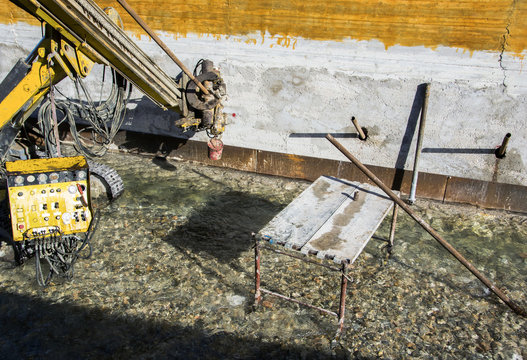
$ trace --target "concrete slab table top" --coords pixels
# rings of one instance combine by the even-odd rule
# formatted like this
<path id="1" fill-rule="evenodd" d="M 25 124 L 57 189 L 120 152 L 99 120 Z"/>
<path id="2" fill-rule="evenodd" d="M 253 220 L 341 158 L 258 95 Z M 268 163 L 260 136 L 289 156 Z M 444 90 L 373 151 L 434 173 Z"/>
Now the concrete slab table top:
<path id="1" fill-rule="evenodd" d="M 394 204 L 392 200 L 380 189 L 372 185 L 349 181 L 327 176 L 321 176 L 276 216 L 257 234 L 258 238 L 296 250 L 322 258 L 332 259 L 336 262 L 346 261 L 352 263 L 356 260 Z"/>

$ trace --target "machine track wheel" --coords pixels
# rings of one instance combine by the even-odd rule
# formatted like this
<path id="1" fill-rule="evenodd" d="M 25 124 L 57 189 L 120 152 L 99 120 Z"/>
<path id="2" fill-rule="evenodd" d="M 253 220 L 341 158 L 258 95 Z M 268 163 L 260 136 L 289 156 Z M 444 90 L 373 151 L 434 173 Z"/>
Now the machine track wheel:
<path id="1" fill-rule="evenodd" d="M 88 161 L 89 168 L 91 179 L 91 181 L 100 182 L 104 188 L 107 196 L 109 200 L 114 200 L 122 194 L 124 190 L 124 184 L 121 177 L 119 175 L 114 169 L 106 165 L 98 163 L 92 161 Z"/>

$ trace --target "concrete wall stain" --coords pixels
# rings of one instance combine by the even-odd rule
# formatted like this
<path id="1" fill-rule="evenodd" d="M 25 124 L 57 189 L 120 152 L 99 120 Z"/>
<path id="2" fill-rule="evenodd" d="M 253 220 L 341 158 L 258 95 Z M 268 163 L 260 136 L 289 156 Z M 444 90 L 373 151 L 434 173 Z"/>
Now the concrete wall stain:
<path id="1" fill-rule="evenodd" d="M 345 39 L 362 40 L 379 40 L 388 48 L 395 45 L 436 47 L 441 46 L 460 48 L 470 51 L 484 50 L 493 51 L 504 51 L 519 55 L 527 48 L 527 0 L 335 0 L 328 2 L 317 0 L 288 0 L 169 0 L 161 2 L 154 0 L 128 0 L 129 4 L 140 14 L 153 29 L 170 33 L 177 37 L 189 34 L 210 34 L 219 39 L 232 36 L 246 36 L 239 41 L 253 44 L 264 43 L 263 33 L 271 34 L 270 47 L 277 46 L 295 49 L 299 37 L 307 39 L 340 41 Z M 7 0 L 0 0 L 0 22 L 7 23 L 20 21 L 37 24 L 33 18 Z M 115 1 L 96 0 L 101 7 L 114 6 L 122 16 L 127 29 L 138 34 L 144 33 Z M 263 35 L 261 40 L 254 36 L 257 32 Z"/>

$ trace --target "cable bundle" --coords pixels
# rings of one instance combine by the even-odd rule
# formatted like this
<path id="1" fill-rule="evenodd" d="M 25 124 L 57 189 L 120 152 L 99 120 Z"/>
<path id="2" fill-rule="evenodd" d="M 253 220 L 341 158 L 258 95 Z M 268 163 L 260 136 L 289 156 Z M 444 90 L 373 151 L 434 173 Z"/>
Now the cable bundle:
<path id="1" fill-rule="evenodd" d="M 79 77 L 75 77 L 75 89 L 78 100 L 70 99 L 63 95 L 67 100 L 57 100 L 55 104 L 57 111 L 63 113 L 63 118 L 57 122 L 59 126 L 63 121 L 68 121 L 71 134 L 74 140 L 77 151 L 88 157 L 99 157 L 104 155 L 124 121 L 127 104 L 131 94 L 132 86 L 112 68 L 112 85 L 110 94 L 107 100 L 96 106 L 83 82 Z M 56 155 L 56 141 L 53 131 L 53 122 L 51 109 L 52 101 L 48 98 L 41 106 L 38 115 L 38 122 L 41 133 L 45 140 L 45 146 L 47 154 L 52 157 Z M 82 132 L 91 132 L 91 145 L 86 145 L 81 138 Z M 77 128 L 76 119 L 81 119 L 89 125 L 79 131 Z M 85 101 L 81 100 L 81 91 L 84 95 Z"/>

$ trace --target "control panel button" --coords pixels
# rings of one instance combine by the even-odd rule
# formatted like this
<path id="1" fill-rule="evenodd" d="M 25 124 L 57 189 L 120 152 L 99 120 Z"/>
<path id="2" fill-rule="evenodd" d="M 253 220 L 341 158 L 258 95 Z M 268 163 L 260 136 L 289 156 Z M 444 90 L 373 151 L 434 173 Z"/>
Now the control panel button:
<path id="1" fill-rule="evenodd" d="M 42 183 L 46 182 L 48 178 L 46 174 L 42 173 L 38 175 L 38 180 L 41 184 Z"/>
<path id="2" fill-rule="evenodd" d="M 67 225 L 71 223 L 71 219 L 72 217 L 70 213 L 63 213 L 62 216 L 62 222 Z"/>

